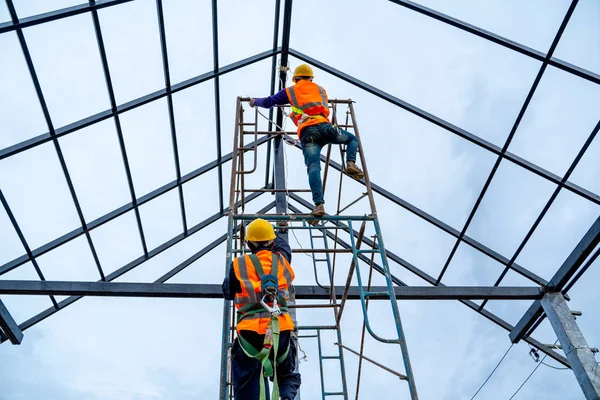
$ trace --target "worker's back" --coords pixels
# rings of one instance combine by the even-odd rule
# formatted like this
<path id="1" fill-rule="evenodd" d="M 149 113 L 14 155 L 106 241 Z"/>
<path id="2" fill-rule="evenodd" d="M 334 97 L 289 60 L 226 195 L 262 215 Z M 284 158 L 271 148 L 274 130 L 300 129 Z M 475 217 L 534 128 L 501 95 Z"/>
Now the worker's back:
<path id="1" fill-rule="evenodd" d="M 275 253 L 267 249 L 262 249 L 255 254 L 236 257 L 233 264 L 235 274 L 240 283 L 242 293 L 236 293 L 235 304 L 238 310 L 238 321 L 236 329 L 238 332 L 246 330 L 262 334 L 266 333 L 271 315 L 261 304 L 263 288 L 262 282 L 265 276 L 271 276 L 275 278 L 277 283 L 277 300 L 282 312 L 279 318 L 280 331 L 293 330 L 294 324 L 287 310 L 287 301 L 289 297 L 289 287 L 295 276 L 293 269 L 286 258 L 280 254 Z M 274 268 L 274 261 L 277 261 L 277 268 Z"/>

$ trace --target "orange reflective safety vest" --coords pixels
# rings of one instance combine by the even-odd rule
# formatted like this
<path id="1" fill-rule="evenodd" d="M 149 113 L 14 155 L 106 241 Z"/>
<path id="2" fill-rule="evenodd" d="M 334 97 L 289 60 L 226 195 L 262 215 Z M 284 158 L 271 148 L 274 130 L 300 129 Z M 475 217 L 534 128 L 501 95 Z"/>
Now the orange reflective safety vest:
<path id="1" fill-rule="evenodd" d="M 255 331 L 259 334 L 265 334 L 272 315 L 261 306 L 261 278 L 249 255 L 234 258 L 233 265 L 235 274 L 240 283 L 242 293 L 236 293 L 234 303 L 238 311 L 238 322 L 236 328 L 238 333 L 243 330 Z M 278 318 L 280 331 L 293 330 L 294 324 L 287 310 L 287 301 L 289 297 L 289 287 L 295 276 L 291 266 L 282 255 L 277 254 L 276 258 L 278 262 L 277 270 L 278 300 L 282 313 Z M 273 254 L 270 250 L 261 250 L 256 254 L 265 275 L 272 272 Z"/>
<path id="2" fill-rule="evenodd" d="M 298 136 L 300 137 L 301 132 L 305 127 L 326 122 L 330 122 L 328 118 L 329 114 L 328 99 L 326 92 L 322 87 L 312 82 L 305 80 L 300 80 L 293 86 L 285 89 L 291 106 L 292 112 L 290 117 L 298 128 Z"/>

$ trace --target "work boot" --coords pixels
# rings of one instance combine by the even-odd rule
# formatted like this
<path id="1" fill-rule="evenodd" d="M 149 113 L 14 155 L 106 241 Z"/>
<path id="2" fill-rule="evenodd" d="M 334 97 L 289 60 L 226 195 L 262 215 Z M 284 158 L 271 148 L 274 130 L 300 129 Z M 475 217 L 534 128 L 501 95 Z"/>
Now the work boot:
<path id="1" fill-rule="evenodd" d="M 351 177 L 357 180 L 364 178 L 364 174 L 360 168 L 356 165 L 354 161 L 348 161 L 346 164 L 346 173 Z"/>
<path id="2" fill-rule="evenodd" d="M 316 204 L 314 209 L 311 213 L 312 216 L 319 217 L 323 217 L 325 214 L 324 206 L 323 203 L 320 203 Z"/>

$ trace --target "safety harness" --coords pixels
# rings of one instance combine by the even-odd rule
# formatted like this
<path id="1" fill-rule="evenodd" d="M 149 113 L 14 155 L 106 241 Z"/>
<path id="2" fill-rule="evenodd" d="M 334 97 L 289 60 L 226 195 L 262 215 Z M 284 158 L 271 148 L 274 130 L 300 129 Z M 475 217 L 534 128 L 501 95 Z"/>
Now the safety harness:
<path id="1" fill-rule="evenodd" d="M 272 377 L 273 383 L 273 388 L 271 399 L 279 399 L 279 388 L 277 380 L 277 364 L 282 363 L 287 357 L 289 350 L 289 343 L 285 352 L 278 358 L 280 331 L 278 318 L 282 313 L 288 311 L 287 302 L 283 296 L 279 295 L 278 274 L 279 259 L 277 254 L 273 253 L 272 260 L 271 274 L 265 274 L 261 263 L 259 257 L 252 253 L 249 257 L 261 281 L 261 299 L 259 303 L 249 303 L 238 309 L 237 319 L 237 323 L 244 319 L 256 314 L 263 313 L 270 313 L 270 318 L 264 340 L 262 350 L 257 349 L 240 335 L 238 337 L 241 348 L 248 357 L 256 359 L 261 363 L 260 396 L 260 400 L 265 400 L 266 396 L 265 385 L 263 377 Z M 272 350 L 274 351 L 275 361 L 275 365 L 270 361 L 269 356 Z M 239 263 L 245 263 L 245 257 L 239 257 Z M 241 266 L 245 269 L 245 264 Z"/>

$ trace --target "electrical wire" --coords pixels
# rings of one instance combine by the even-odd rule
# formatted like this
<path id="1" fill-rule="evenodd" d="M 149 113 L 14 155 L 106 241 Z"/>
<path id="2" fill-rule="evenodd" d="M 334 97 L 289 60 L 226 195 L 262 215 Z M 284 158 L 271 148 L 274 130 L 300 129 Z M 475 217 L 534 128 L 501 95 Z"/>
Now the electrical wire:
<path id="1" fill-rule="evenodd" d="M 485 380 L 479 388 L 471 398 L 471 400 L 473 400 L 486 384 L 505 358 L 514 345 L 514 343 L 511 343 L 511 344 L 502 357 L 498 363 Z"/>
<path id="2" fill-rule="evenodd" d="M 536 366 L 533 370 L 525 380 L 519 387 L 516 391 L 510 398 L 509 400 L 511 400 L 516 396 L 523 386 L 524 386 L 541 364 L 541 362 L 536 365 Z M 542 362 L 546 357 L 547 355 L 546 355 L 542 358 Z"/>
<path id="3" fill-rule="evenodd" d="M 543 362 L 548 355 L 549 354 L 545 354 L 544 356 L 525 380 L 519 387 L 515 392 L 510 398 L 509 400 L 511 400 L 518 394 L 521 389 L 527 382 L 539 367 L 539 366 L 543 364 L 548 365 L 544 363 Z M 554 344 L 558 343 L 558 339 L 557 339 Z"/>
<path id="4" fill-rule="evenodd" d="M 565 367 L 556 367 L 543 362 L 544 361 L 540 361 L 540 363 L 548 367 L 558 370 L 567 370 L 571 368 Z"/>
<path id="5" fill-rule="evenodd" d="M 530 348 L 530 356 L 531 354 L 533 360 L 537 363 L 539 362 L 548 367 L 558 370 L 566 370 L 571 368 L 565 367 L 556 367 L 546 363 L 540 360 L 539 354 L 536 348 L 535 348 L 529 344 L 528 344 Z"/>

